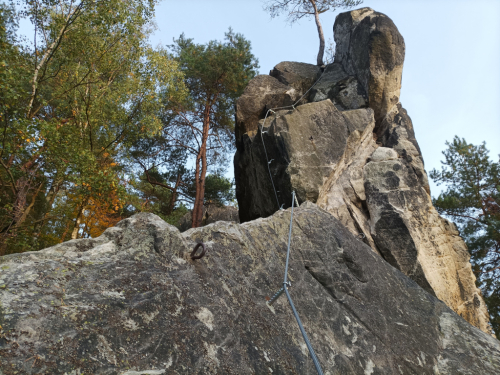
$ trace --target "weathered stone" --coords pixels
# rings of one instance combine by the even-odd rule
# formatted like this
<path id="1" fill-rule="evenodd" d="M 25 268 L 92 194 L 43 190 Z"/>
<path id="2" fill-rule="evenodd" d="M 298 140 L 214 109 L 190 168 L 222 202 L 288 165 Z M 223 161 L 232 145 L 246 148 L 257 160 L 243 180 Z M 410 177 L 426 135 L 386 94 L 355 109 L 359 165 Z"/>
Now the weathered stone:
<path id="1" fill-rule="evenodd" d="M 402 159 L 376 161 L 374 157 L 364 168 L 365 189 L 371 222 L 371 233 L 377 247 L 387 261 L 417 282 L 423 288 L 435 295 L 470 323 L 486 332 L 491 333 L 487 309 L 480 292 L 475 285 L 475 279 L 469 260 L 469 254 L 465 245 L 454 225 L 445 219 L 441 218 L 433 206 L 429 195 L 419 183 L 417 174 L 409 163 Z"/>
<path id="2" fill-rule="evenodd" d="M 351 129 L 345 150 L 343 155 L 321 188 L 317 202 L 318 206 L 326 210 L 339 220 L 351 233 L 358 236 L 378 254 L 378 250 L 371 236 L 370 227 L 370 219 L 366 204 L 363 169 L 364 166 L 378 146 L 373 138 L 375 123 L 373 116 L 373 110 L 369 109 L 347 111 L 341 113 L 350 120 L 348 124 L 356 124 L 357 128 Z"/>
<path id="3" fill-rule="evenodd" d="M 314 368 L 286 298 L 282 296 L 271 308 L 266 305 L 266 298 L 282 286 L 290 213 L 288 209 L 268 218 L 241 225 L 221 222 L 181 233 L 152 214 L 140 214 L 121 222 L 96 239 L 72 241 L 38 252 L 0 257 L 1 277 L 5 286 L 0 291 L 0 372 L 4 374 L 233 374 L 311 374 Z M 289 274 L 290 292 L 325 374 L 497 374 L 500 370 L 500 343 L 466 322 L 446 306 L 375 254 L 329 214 L 308 203 L 295 210 Z M 198 240 L 206 244 L 207 256 L 193 262 L 188 255 Z"/>
<path id="4" fill-rule="evenodd" d="M 244 133 L 248 133 L 255 136 L 260 118 L 264 118 L 268 109 L 278 107 L 291 105 L 300 97 L 300 93 L 292 87 L 280 83 L 276 78 L 264 75 L 259 75 L 252 79 L 236 103 L 236 139 L 238 143 Z"/>
<path id="5" fill-rule="evenodd" d="M 398 153 L 394 150 L 391 148 L 384 147 L 380 147 L 374 151 L 370 158 L 371 161 L 380 162 L 378 161 L 394 160 L 398 158 Z"/>
<path id="6" fill-rule="evenodd" d="M 282 206 L 289 207 L 291 200 L 291 194 L 294 189 L 300 202 L 308 200 L 316 203 L 321 186 L 343 157 L 346 150 L 348 137 L 354 131 L 368 126 L 373 115 L 372 110 L 362 109 L 358 115 L 338 111 L 330 100 L 306 104 L 289 111 L 279 111 L 276 116 L 268 118 L 269 124 L 263 135 L 259 132 L 255 138 L 245 135 L 242 139 L 242 145 L 236 154 L 234 162 L 235 167 L 236 191 L 239 206 L 241 223 L 260 217 L 266 217 L 272 214 Z M 362 124 L 351 121 L 351 117 L 356 120 L 365 119 L 366 123 Z M 271 182 L 267 167 L 268 159 L 273 181 Z M 266 146 L 267 158 L 262 142 L 262 137 Z M 277 197 L 273 189 L 272 182 L 277 192 Z"/>
<path id="7" fill-rule="evenodd" d="M 314 102 L 329 99 L 336 105 L 339 110 L 357 109 L 367 107 L 367 98 L 365 92 L 354 77 L 350 77 L 344 70 L 341 64 L 337 63 L 334 63 L 326 66 L 325 70 L 317 84 L 311 89 L 310 97 L 310 101 Z"/>
<path id="8" fill-rule="evenodd" d="M 347 73 L 357 78 L 368 97 L 368 104 L 374 111 L 377 125 L 399 100 L 403 65 L 405 52 L 405 44 L 403 38 L 390 18 L 369 8 L 363 8 L 355 11 L 342 13 L 337 16 L 334 26 L 334 37 L 336 45 L 335 63 L 341 63 Z"/>
<path id="9" fill-rule="evenodd" d="M 410 117 L 399 102 L 386 115 L 377 131 L 377 139 L 383 146 L 392 148 L 397 151 L 400 156 L 410 163 L 418 177 L 420 184 L 427 192 L 430 196 L 430 190 L 427 175 L 425 171 L 423 158 L 417 141 L 415 135 L 413 125 Z"/>
<path id="10" fill-rule="evenodd" d="M 290 62 L 286 61 L 278 64 L 270 71 L 269 75 L 276 78 L 279 82 L 292 87 L 300 93 L 300 96 L 304 95 L 309 88 L 314 84 L 321 74 L 321 69 L 316 65 L 297 62 Z M 301 104 L 305 104 L 308 100 L 304 100 Z"/>

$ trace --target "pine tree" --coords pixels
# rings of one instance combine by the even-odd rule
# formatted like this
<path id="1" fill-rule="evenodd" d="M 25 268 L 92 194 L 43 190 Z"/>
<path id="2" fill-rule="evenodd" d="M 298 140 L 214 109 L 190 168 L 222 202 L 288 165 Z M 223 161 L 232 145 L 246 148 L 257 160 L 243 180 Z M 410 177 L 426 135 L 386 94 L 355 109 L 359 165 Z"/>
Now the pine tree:
<path id="1" fill-rule="evenodd" d="M 473 270 L 477 278 L 477 284 L 481 289 L 490 312 L 492 326 L 497 335 L 500 335 L 500 168 L 500 164 L 490 160 L 485 143 L 477 146 L 468 143 L 456 136 L 451 143 L 447 142 L 448 149 L 443 152 L 445 159 L 441 171 L 433 169 L 429 176 L 439 184 L 445 184 L 447 189 L 433 200 L 434 205 L 440 213 L 452 219 L 457 225 L 469 249 Z"/>

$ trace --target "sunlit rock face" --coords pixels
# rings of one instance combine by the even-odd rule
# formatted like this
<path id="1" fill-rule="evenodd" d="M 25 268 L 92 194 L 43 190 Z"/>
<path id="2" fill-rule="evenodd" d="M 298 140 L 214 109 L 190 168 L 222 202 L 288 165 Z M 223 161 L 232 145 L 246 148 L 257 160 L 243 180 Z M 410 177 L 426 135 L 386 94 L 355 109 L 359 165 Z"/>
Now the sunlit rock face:
<path id="1" fill-rule="evenodd" d="M 242 224 L 219 222 L 182 233 L 153 214 L 138 214 L 105 231 L 100 238 L 73 240 L 42 251 L 0 257 L 0 374 L 6 374 L 267 374 L 312 374 L 316 371 L 284 295 L 271 307 L 265 301 L 282 286 L 291 208 L 271 216 Z M 309 201 L 294 209 L 289 278 L 292 285 L 289 290 L 325 374 L 497 374 L 500 367 L 500 342 L 466 322 L 443 303 L 384 260 L 333 216 Z M 197 242 L 205 243 L 206 256 L 192 261 L 190 253 Z"/>
<path id="2" fill-rule="evenodd" d="M 253 129 L 238 133 L 238 147 L 234 161 L 237 196 L 241 223 L 267 216 L 291 205 L 292 190 L 296 192 L 299 202 L 311 201 L 335 216 L 350 232 L 357 236 L 392 265 L 414 280 L 423 288 L 440 299 L 466 320 L 485 332 L 491 333 L 487 310 L 471 269 L 467 248 L 454 225 L 440 216 L 432 205 L 427 175 L 411 118 L 399 101 L 405 48 L 404 39 L 390 18 L 369 8 L 339 14 L 334 25 L 336 48 L 335 62 L 322 68 L 305 63 L 281 62 L 270 73 L 280 83 L 279 95 L 285 96 L 294 91 L 297 100 L 285 108 L 267 111 L 276 107 L 274 99 L 267 100 L 267 85 L 258 90 L 260 77 L 250 82 L 248 91 L 238 101 L 236 119 L 253 118 L 248 124 L 242 119 L 238 129 Z"/>

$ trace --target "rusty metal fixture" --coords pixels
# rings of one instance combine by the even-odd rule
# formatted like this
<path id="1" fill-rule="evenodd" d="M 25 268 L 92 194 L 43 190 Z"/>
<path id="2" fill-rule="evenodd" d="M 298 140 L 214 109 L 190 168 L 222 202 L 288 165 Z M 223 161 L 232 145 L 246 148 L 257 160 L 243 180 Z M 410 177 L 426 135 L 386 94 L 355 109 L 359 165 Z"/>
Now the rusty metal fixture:
<path id="1" fill-rule="evenodd" d="M 194 247 L 194 248 L 190 255 L 192 260 L 199 259 L 201 259 L 206 253 L 205 245 L 201 242 Z M 195 255 L 199 247 L 202 247 L 202 250 L 200 254 L 199 255 Z"/>

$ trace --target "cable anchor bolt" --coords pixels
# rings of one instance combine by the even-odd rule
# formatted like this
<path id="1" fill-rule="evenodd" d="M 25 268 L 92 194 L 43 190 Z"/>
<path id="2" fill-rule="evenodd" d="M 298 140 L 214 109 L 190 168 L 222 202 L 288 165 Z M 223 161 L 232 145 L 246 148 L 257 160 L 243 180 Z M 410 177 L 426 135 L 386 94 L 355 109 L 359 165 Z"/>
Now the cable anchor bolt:
<path id="1" fill-rule="evenodd" d="M 284 282 L 284 286 L 277 292 L 266 302 L 268 305 L 272 305 L 284 292 L 285 290 L 285 286 L 287 287 L 291 287 L 291 283 L 287 281 L 286 285 Z"/>

